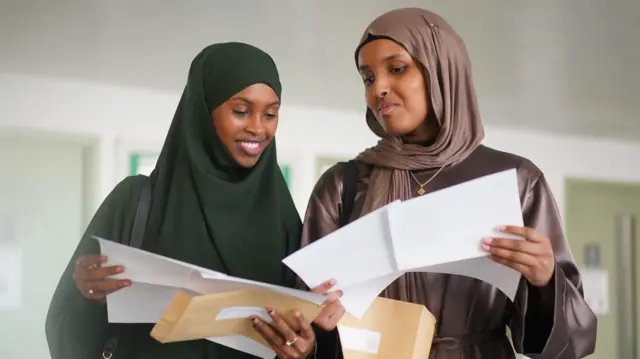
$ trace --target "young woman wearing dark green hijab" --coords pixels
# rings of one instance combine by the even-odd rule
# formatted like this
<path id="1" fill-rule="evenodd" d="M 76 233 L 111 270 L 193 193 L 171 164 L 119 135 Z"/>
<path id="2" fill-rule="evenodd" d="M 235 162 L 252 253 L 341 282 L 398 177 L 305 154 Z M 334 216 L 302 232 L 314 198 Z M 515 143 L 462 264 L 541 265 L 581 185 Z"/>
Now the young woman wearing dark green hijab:
<path id="1" fill-rule="evenodd" d="M 143 245 L 145 250 L 238 277 L 291 287 L 295 286 L 296 278 L 282 263 L 281 259 L 300 248 L 301 222 L 277 162 L 275 137 L 280 104 L 281 86 L 276 66 L 268 54 L 250 45 L 239 43 L 219 43 L 205 48 L 192 62 L 186 87 L 181 98 L 155 169 L 150 176 L 152 184 L 152 200 Z M 109 275 L 122 272 L 127 269 L 110 266 L 99 254 L 99 245 L 91 235 L 123 242 L 131 232 L 144 178 L 138 176 L 127 178 L 117 185 L 97 211 L 61 279 L 52 300 L 46 320 L 46 333 L 52 359 L 81 359 L 100 358 L 108 334 L 105 301 L 106 295 L 131 284 L 126 280 L 107 279 Z M 252 356 L 205 340 L 162 345 L 149 336 L 152 325 L 123 325 L 113 359 L 240 359 Z M 297 329 L 257 322 L 257 328 L 281 357 L 302 359 L 312 352 L 316 338 L 303 317 Z M 314 290 L 325 292 L 332 283 Z"/>

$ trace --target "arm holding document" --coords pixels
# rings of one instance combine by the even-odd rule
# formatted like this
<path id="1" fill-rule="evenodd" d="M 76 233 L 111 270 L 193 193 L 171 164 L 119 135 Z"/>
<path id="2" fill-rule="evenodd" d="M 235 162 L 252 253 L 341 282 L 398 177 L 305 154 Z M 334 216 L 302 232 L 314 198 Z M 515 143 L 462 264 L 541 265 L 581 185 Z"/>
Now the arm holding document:
<path id="1" fill-rule="evenodd" d="M 509 302 L 510 310 L 513 314 L 510 326 L 514 345 L 517 351 L 533 358 L 553 358 L 570 359 L 581 358 L 594 351 L 597 319 L 584 300 L 580 276 L 563 233 L 561 221 L 555 201 L 544 177 L 541 175 L 531 182 L 523 202 L 523 217 L 526 228 L 506 227 L 505 232 L 525 237 L 525 241 L 502 239 L 493 239 L 485 244 L 495 260 L 516 269 L 524 275 L 514 303 Z"/>

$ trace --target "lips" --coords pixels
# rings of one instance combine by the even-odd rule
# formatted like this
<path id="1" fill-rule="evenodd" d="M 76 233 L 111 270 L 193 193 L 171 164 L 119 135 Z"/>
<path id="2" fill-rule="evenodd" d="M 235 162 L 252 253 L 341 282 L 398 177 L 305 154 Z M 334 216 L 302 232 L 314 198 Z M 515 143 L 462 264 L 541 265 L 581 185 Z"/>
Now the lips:
<path id="1" fill-rule="evenodd" d="M 254 157 L 260 155 L 261 153 L 264 149 L 265 146 L 263 141 L 244 140 L 246 141 L 238 141 L 238 142 L 240 149 L 248 155 Z"/>
<path id="2" fill-rule="evenodd" d="M 383 103 L 378 106 L 378 113 L 383 116 L 385 116 L 391 114 L 396 107 L 397 107 L 397 105 L 388 103 Z"/>

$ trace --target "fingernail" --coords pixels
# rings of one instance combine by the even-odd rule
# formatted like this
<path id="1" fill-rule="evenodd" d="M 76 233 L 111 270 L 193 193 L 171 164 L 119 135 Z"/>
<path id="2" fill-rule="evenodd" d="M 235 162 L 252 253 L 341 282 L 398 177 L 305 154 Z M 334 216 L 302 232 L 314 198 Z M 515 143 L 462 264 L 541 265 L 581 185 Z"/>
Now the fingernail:
<path id="1" fill-rule="evenodd" d="M 294 316 L 296 317 L 300 317 L 301 315 L 301 313 L 300 312 L 296 310 L 295 312 L 294 310 Z"/>
<path id="2" fill-rule="evenodd" d="M 120 266 L 119 265 L 116 269 L 116 270 L 118 273 L 122 273 L 124 271 L 124 267 Z"/>
<path id="3" fill-rule="evenodd" d="M 267 311 L 269 315 L 273 316 L 275 315 L 275 311 L 272 309 L 268 309 Z"/>
<path id="4" fill-rule="evenodd" d="M 337 281 L 335 278 L 332 278 L 329 282 L 329 284 L 334 285 L 338 282 Z"/>
<path id="5" fill-rule="evenodd" d="M 492 242 L 492 238 L 486 237 L 482 239 L 483 242 L 487 244 L 490 244 Z"/>
<path id="6" fill-rule="evenodd" d="M 483 243 L 481 246 L 484 250 L 489 251 L 490 249 L 489 245 Z"/>
<path id="7" fill-rule="evenodd" d="M 125 286 L 127 286 L 127 287 L 132 285 L 132 282 L 128 280 L 126 281 L 125 282 Z"/>
<path id="8" fill-rule="evenodd" d="M 107 256 L 101 255 L 100 259 L 103 263 L 107 261 L 109 259 L 106 257 Z"/>
<path id="9" fill-rule="evenodd" d="M 506 230 L 506 226 L 498 226 L 497 229 L 498 231 L 502 231 Z"/>

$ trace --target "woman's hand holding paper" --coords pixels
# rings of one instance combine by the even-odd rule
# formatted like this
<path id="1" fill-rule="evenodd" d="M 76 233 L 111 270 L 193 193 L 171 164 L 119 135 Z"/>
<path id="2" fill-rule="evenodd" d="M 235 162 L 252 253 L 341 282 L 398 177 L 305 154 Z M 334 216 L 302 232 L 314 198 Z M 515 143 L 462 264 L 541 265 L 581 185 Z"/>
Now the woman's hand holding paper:
<path id="1" fill-rule="evenodd" d="M 513 235 L 524 237 L 524 240 L 504 238 L 485 238 L 482 245 L 485 250 L 490 253 L 493 260 L 512 268 L 519 272 L 535 287 L 544 287 L 549 284 L 553 276 L 555 269 L 555 261 L 554 252 L 549 238 L 530 228 L 515 226 L 506 226 L 500 229 L 503 233 Z"/>
<path id="2" fill-rule="evenodd" d="M 73 278 L 79 291 L 87 298 L 95 301 L 106 302 L 106 296 L 118 290 L 131 285 L 131 281 L 127 280 L 109 278 L 110 276 L 124 272 L 123 266 L 107 266 L 103 265 L 107 262 L 107 257 L 100 255 L 89 255 L 78 258 L 74 269 Z"/>
<path id="3" fill-rule="evenodd" d="M 327 295 L 327 299 L 323 305 L 323 309 L 315 319 L 314 322 L 317 326 L 326 331 L 330 331 L 336 328 L 337 324 L 345 313 L 345 309 L 340 303 L 339 299 L 344 293 L 340 290 L 329 292 L 336 284 L 336 280 L 330 280 L 313 289 L 313 292 Z"/>

